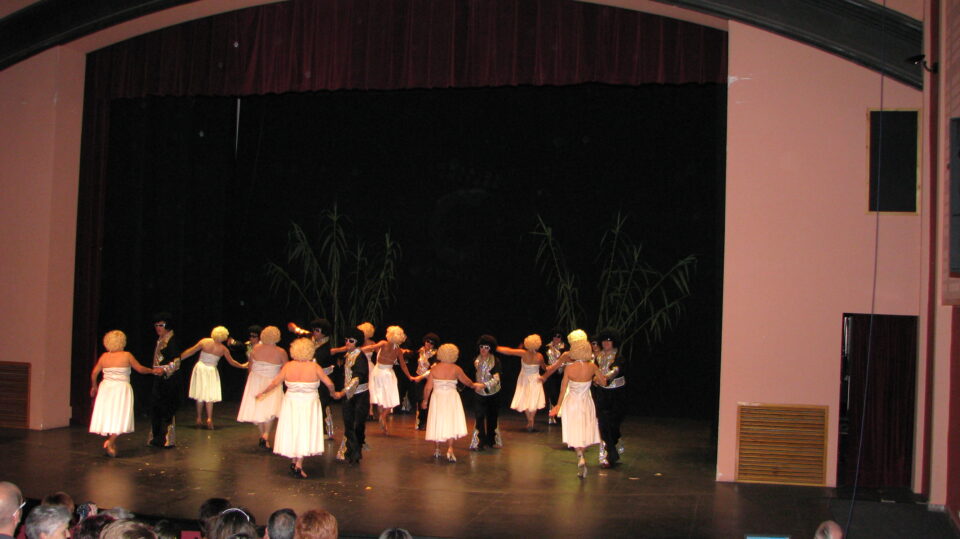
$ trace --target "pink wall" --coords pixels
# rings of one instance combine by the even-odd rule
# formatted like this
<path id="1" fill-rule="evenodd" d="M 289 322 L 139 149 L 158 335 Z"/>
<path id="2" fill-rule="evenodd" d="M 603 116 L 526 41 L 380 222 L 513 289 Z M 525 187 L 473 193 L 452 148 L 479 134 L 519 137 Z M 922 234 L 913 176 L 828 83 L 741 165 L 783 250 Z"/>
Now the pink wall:
<path id="1" fill-rule="evenodd" d="M 881 76 L 819 50 L 731 21 L 729 28 L 730 57 L 728 106 L 727 199 L 722 359 L 717 480 L 730 481 L 735 479 L 736 449 L 736 406 L 741 402 L 817 405 L 830 406 L 828 483 L 835 484 L 840 365 L 841 320 L 843 312 L 871 312 L 875 215 L 867 213 L 867 117 L 869 109 L 880 107 Z M 922 221 L 918 215 L 885 215 L 881 216 L 876 313 L 920 315 Z M 922 93 L 891 80 L 884 81 L 884 108 L 921 108 Z"/>

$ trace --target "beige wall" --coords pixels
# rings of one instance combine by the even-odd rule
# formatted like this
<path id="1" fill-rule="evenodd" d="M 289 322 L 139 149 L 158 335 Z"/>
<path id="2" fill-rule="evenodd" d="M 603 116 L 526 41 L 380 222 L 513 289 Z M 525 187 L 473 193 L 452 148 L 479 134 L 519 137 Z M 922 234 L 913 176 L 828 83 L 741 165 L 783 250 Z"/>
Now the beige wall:
<path id="1" fill-rule="evenodd" d="M 880 107 L 881 76 L 822 51 L 737 23 L 729 24 L 728 147 L 722 353 L 717 479 L 727 481 L 735 480 L 736 406 L 742 402 L 814 405 L 828 405 L 830 423 L 827 480 L 835 483 L 840 369 L 841 318 L 844 312 L 871 312 L 875 215 L 867 212 L 868 188 L 867 170 L 868 110 Z M 876 313 L 921 315 L 922 262 L 921 258 L 922 218 L 917 215 L 882 215 L 880 219 Z M 883 82 L 884 108 L 921 108 L 922 93 L 886 78 Z"/>

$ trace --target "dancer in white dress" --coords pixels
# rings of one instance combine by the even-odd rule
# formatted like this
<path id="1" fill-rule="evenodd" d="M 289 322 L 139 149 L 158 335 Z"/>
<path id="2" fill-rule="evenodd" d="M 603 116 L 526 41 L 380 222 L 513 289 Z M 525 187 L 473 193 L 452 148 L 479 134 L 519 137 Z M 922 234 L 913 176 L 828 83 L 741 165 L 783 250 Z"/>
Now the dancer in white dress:
<path id="1" fill-rule="evenodd" d="M 103 342 L 107 351 L 100 356 L 92 370 L 90 395 L 95 401 L 89 432 L 108 436 L 102 447 L 110 457 L 116 457 L 116 441 L 119 435 L 134 431 L 133 392 L 129 382 L 131 368 L 142 374 L 161 374 L 162 370 L 158 368 L 154 369 L 142 366 L 130 353 L 125 351 L 126 337 L 122 331 L 113 330 L 105 334 Z M 98 375 L 103 372 L 103 380 L 97 385 Z"/>
<path id="2" fill-rule="evenodd" d="M 583 478 L 587 475 L 584 454 L 584 448 L 601 442 L 593 399 L 590 390 L 592 381 L 601 386 L 606 385 L 606 380 L 592 361 L 591 345 L 585 340 L 571 342 L 569 352 L 571 360 L 565 367 L 558 404 L 548 412 L 552 416 L 562 417 L 562 437 L 565 444 L 575 449 L 578 459 L 578 477 Z"/>
<path id="3" fill-rule="evenodd" d="M 303 458 L 324 452 L 323 411 L 317 390 L 322 382 L 336 400 L 342 395 L 335 391 L 333 383 L 320 366 L 312 361 L 315 348 L 314 344 L 310 339 L 298 338 L 290 346 L 290 355 L 294 361 L 290 361 L 284 364 L 277 376 L 257 395 L 256 399 L 263 399 L 282 383 L 287 387 L 281 407 L 274 444 L 274 453 L 291 458 L 291 470 L 295 477 L 306 479 L 307 475 L 303 469 Z"/>
<path id="4" fill-rule="evenodd" d="M 207 418 L 205 428 L 213 430 L 213 404 L 222 400 L 219 374 L 217 368 L 218 363 L 221 357 L 225 357 L 232 366 L 239 368 L 246 368 L 247 364 L 240 364 L 233 359 L 228 348 L 223 344 L 229 337 L 229 331 L 224 326 L 216 326 L 211 333 L 211 337 L 202 339 L 196 344 L 182 353 L 176 360 L 177 365 L 185 359 L 200 351 L 200 356 L 192 372 L 188 396 L 196 401 L 196 426 L 203 427 L 202 413 L 205 404 Z"/>
<path id="5" fill-rule="evenodd" d="M 446 457 L 449 462 L 457 462 L 453 447 L 454 440 L 468 434 L 463 406 L 457 388 L 458 381 L 477 390 L 482 389 L 484 386 L 469 379 L 460 367 L 455 364 L 459 354 L 459 349 L 455 345 L 447 343 L 440 346 L 437 352 L 438 363 L 430 370 L 424 390 L 421 409 L 429 410 L 426 423 L 426 440 L 435 442 L 434 458 L 440 459 L 440 443 L 446 441 L 447 445 Z"/>
<path id="6" fill-rule="evenodd" d="M 386 334 L 386 339 L 360 349 L 365 353 L 370 352 L 377 352 L 377 359 L 376 366 L 370 376 L 370 394 L 371 402 L 378 406 L 380 426 L 385 435 L 389 435 L 386 420 L 387 416 L 400 402 L 396 376 L 393 370 L 393 365 L 399 362 L 401 369 L 408 379 L 413 379 L 406 364 L 400 345 L 406 341 L 406 336 L 402 328 L 398 326 L 388 326 Z"/>
<path id="7" fill-rule="evenodd" d="M 545 407 L 546 403 L 543 385 L 540 375 L 540 370 L 545 367 L 543 355 L 537 351 L 542 343 L 540 336 L 535 334 L 525 337 L 522 350 L 500 346 L 496 347 L 498 353 L 521 358 L 521 371 L 518 377 L 516 389 L 510 407 L 525 414 L 527 421 L 526 432 L 535 432 L 534 422 L 537 411 Z"/>
<path id="8" fill-rule="evenodd" d="M 280 330 L 273 325 L 262 330 L 258 338 L 259 342 L 255 344 L 248 354 L 248 365 L 249 373 L 238 413 L 237 421 L 255 423 L 260 435 L 258 445 L 263 448 L 270 448 L 270 436 L 274 420 L 279 414 L 283 397 L 282 389 L 277 387 L 262 399 L 257 399 L 257 395 L 276 377 L 282 367 L 288 360 L 287 352 L 276 344 L 281 338 Z"/>

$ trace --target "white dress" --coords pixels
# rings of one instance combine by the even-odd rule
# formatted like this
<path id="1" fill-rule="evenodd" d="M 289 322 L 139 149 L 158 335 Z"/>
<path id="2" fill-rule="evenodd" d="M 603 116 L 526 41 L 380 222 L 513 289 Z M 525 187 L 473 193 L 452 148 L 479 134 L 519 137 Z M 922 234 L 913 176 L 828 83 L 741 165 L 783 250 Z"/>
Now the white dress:
<path id="1" fill-rule="evenodd" d="M 461 399 L 457 389 L 457 380 L 447 380 L 433 379 L 433 390 L 430 397 L 429 410 L 426 425 L 426 440 L 439 442 L 462 437 L 467 434 L 467 429 L 464 411 Z"/>
<path id="2" fill-rule="evenodd" d="M 592 381 L 578 382 L 570 380 L 567 385 L 567 389 L 558 414 L 562 419 L 562 439 L 569 447 L 578 448 L 584 448 L 601 442 L 593 399 L 590 390 Z"/>
<path id="3" fill-rule="evenodd" d="M 192 372 L 189 390 L 189 398 L 202 402 L 219 402 L 222 400 L 220 379 L 217 366 L 221 357 L 201 351 L 197 362 Z"/>
<path id="4" fill-rule="evenodd" d="M 516 390 L 511 403 L 511 408 L 520 412 L 531 411 L 535 411 L 545 407 L 545 397 L 542 383 L 539 379 L 539 364 L 529 365 L 521 362 L 521 371 L 517 383 Z"/>
<path id="5" fill-rule="evenodd" d="M 280 411 L 274 444 L 274 453 L 291 458 L 298 458 L 324 453 L 323 414 L 318 392 L 320 381 L 314 382 L 285 382 L 286 390 Z"/>
<path id="6" fill-rule="evenodd" d="M 134 431 L 134 414 L 133 407 L 134 397 L 132 389 L 129 383 L 131 368 L 127 367 L 110 367 L 102 369 L 103 378 L 99 385 L 90 425 L 89 432 L 104 435 L 129 433 Z"/>
<path id="7" fill-rule="evenodd" d="M 255 397 L 267 387 L 280 371 L 282 365 L 251 359 L 249 363 L 249 372 L 237 418 L 237 422 L 264 423 L 278 416 L 283 400 L 283 390 L 278 386 L 259 400 Z"/>
<path id="8" fill-rule="evenodd" d="M 370 398 L 372 403 L 387 408 L 392 408 L 400 404 L 400 402 L 397 379 L 392 366 L 378 363 L 373 371 L 371 378 L 372 382 L 369 387 L 371 392 Z"/>

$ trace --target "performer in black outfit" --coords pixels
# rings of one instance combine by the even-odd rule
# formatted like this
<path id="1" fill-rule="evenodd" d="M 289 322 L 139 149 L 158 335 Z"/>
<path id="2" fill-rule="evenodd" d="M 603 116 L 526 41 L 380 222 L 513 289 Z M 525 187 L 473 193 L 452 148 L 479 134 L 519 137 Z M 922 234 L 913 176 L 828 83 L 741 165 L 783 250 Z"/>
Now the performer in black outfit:
<path id="1" fill-rule="evenodd" d="M 410 402 L 417 411 L 417 420 L 414 427 L 418 430 L 425 430 L 429 410 L 421 407 L 424 387 L 431 368 L 438 361 L 436 354 L 439 343 L 439 337 L 434 333 L 427 333 L 422 339 L 423 345 L 414 355 L 415 362 L 412 366 L 416 373 L 414 377 L 410 391 Z"/>
<path id="2" fill-rule="evenodd" d="M 343 363 L 344 381 L 343 390 L 334 395 L 338 398 L 345 396 L 342 407 L 342 411 L 344 427 L 344 437 L 336 457 L 339 461 L 344 461 L 354 464 L 358 463 L 362 457 L 362 449 L 365 439 L 365 420 L 369 407 L 368 377 L 369 373 L 367 360 L 359 347 L 364 343 L 364 333 L 358 329 L 351 329 L 346 332 L 345 343 L 346 350 Z"/>
<path id="3" fill-rule="evenodd" d="M 546 365 L 548 368 L 556 363 L 566 348 L 561 332 L 557 330 L 552 331 L 551 341 L 546 344 L 545 357 Z M 547 410 L 551 409 L 558 402 L 560 389 L 562 378 L 562 367 L 561 365 L 559 375 L 555 377 L 549 377 L 544 385 L 544 389 L 547 402 Z M 553 417 L 548 417 L 548 424 L 556 424 L 557 420 Z"/>
<path id="4" fill-rule="evenodd" d="M 479 353 L 474 362 L 475 372 L 474 381 L 483 384 L 485 388 L 476 390 L 477 395 L 475 401 L 474 411 L 475 415 L 475 428 L 470 446 L 470 450 L 481 450 L 485 447 L 499 448 L 503 446 L 498 427 L 498 415 L 500 402 L 501 376 L 501 362 L 494 352 L 497 346 L 497 341 L 493 336 L 484 334 L 480 337 L 477 344 Z"/>
<path id="5" fill-rule="evenodd" d="M 181 350 L 174 335 L 172 314 L 165 312 L 154 314 L 153 321 L 158 339 L 154 349 L 152 366 L 162 368 L 163 374 L 155 377 L 152 392 L 152 403 L 151 416 L 152 426 L 148 444 L 157 447 L 171 448 L 175 446 L 175 415 L 179 407 L 182 393 L 182 377 L 179 373 L 180 362 L 174 360 L 179 357 Z"/>
<path id="6" fill-rule="evenodd" d="M 336 363 L 331 351 L 331 346 L 329 342 L 332 327 L 327 319 L 319 318 L 311 321 L 310 325 L 311 331 L 311 338 L 315 346 L 314 359 L 328 377 L 334 380 L 334 371 Z M 331 406 L 332 398 L 324 383 L 319 385 L 319 394 L 324 416 L 324 432 L 326 439 L 333 439 L 334 426 Z"/>
<path id="7" fill-rule="evenodd" d="M 621 436 L 620 427 L 625 414 L 626 404 L 625 375 L 626 359 L 621 356 L 618 349 L 619 336 L 615 329 L 603 329 L 597 336 L 602 348 L 596 358 L 600 372 L 607 380 L 607 385 L 603 387 L 594 386 L 592 389 L 596 406 L 597 420 L 602 441 L 599 454 L 600 465 L 604 468 L 611 468 L 619 461 L 620 455 L 619 441 Z"/>

